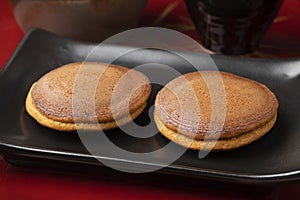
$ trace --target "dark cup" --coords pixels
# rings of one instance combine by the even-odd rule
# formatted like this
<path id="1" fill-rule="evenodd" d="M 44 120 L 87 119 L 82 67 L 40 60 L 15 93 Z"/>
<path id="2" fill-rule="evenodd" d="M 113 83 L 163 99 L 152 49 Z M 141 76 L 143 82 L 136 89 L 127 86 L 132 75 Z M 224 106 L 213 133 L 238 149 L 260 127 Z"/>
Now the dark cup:
<path id="1" fill-rule="evenodd" d="M 276 15 L 282 3 L 282 0 L 185 0 L 186 5 L 192 19 L 200 35 L 201 42 L 206 48 L 219 53 L 237 55 L 250 53 L 257 49 L 261 40 L 267 31 Z"/>

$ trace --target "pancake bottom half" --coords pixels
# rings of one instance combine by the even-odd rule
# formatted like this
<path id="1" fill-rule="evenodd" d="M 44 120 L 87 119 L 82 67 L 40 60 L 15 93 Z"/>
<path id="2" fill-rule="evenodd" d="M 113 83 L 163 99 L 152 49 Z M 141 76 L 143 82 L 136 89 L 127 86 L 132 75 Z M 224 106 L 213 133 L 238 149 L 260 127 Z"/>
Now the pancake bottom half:
<path id="1" fill-rule="evenodd" d="M 161 119 L 159 119 L 158 115 L 155 110 L 154 119 L 157 127 L 162 134 L 163 135 L 170 140 L 182 146 L 195 150 L 199 150 L 210 151 L 208 150 L 217 151 L 223 151 L 235 149 L 244 146 L 253 142 L 257 140 L 263 136 L 268 132 L 269 132 L 274 125 L 276 121 L 277 117 L 277 113 L 267 122 L 261 126 L 256 128 L 253 130 L 239 135 L 234 137 L 228 138 L 220 138 L 217 140 L 207 139 L 209 140 L 201 140 L 193 138 L 188 137 L 184 135 L 179 132 L 174 131 L 165 126 Z"/>
<path id="2" fill-rule="evenodd" d="M 48 118 L 41 113 L 36 107 L 32 99 L 31 92 L 34 85 L 33 85 L 30 90 L 26 99 L 26 109 L 29 114 L 39 123 L 44 126 L 49 128 L 61 131 L 65 131 L 86 130 L 90 131 L 101 130 L 107 130 L 112 129 L 125 124 L 131 121 L 136 118 L 142 113 L 146 106 L 146 103 L 145 103 L 130 114 L 130 116 L 125 116 L 121 118 L 117 119 L 116 118 L 117 122 L 114 120 L 105 122 L 93 123 L 68 123 L 55 120 Z"/>

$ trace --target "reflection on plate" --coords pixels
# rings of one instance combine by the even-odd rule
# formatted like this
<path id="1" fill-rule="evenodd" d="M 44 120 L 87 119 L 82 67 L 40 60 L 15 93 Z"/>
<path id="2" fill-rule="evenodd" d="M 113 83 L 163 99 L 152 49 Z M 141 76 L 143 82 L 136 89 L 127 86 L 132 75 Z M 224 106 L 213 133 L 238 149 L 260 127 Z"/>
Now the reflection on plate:
<path id="1" fill-rule="evenodd" d="M 299 180 L 300 176 L 300 139 L 300 107 L 299 103 L 300 95 L 300 63 L 300 59 L 275 60 L 249 59 L 214 55 L 212 57 L 220 70 L 229 72 L 253 79 L 267 85 L 277 96 L 280 104 L 278 121 L 271 132 L 256 142 L 245 147 L 228 152 L 212 153 L 202 159 L 197 158 L 198 152 L 188 150 L 175 162 L 159 171 L 160 173 L 171 174 L 175 177 L 180 176 L 193 177 L 197 179 L 207 178 L 216 181 L 255 184 L 274 184 Z M 64 64 L 83 60 L 94 45 L 67 40 L 41 30 L 36 29 L 28 33 L 0 75 L 0 113 L 0 152 L 12 164 L 31 166 L 44 166 L 48 164 L 64 170 L 70 163 L 73 168 L 80 166 L 80 171 L 91 170 L 91 165 L 95 171 L 102 170 L 103 166 L 91 156 L 82 144 L 77 134 L 59 132 L 43 127 L 35 122 L 25 111 L 24 104 L 26 95 L 32 83 L 48 71 Z M 170 53 L 164 51 L 151 49 L 141 49 L 122 56 L 114 63 L 130 67 L 134 67 L 138 65 L 151 62 L 172 66 L 181 73 L 195 71 L 186 61 Z M 146 152 L 159 149 L 170 142 L 159 134 L 146 139 L 139 139 L 126 135 L 119 128 L 106 132 L 107 137 L 114 143 L 127 150 L 135 152 Z M 128 167 L 148 167 L 152 165 L 157 165 L 159 161 L 166 159 L 168 155 L 166 151 L 160 155 L 159 159 L 152 162 L 139 163 L 134 160 L 122 159 L 115 155 L 104 158 L 114 165 Z M 162 86 L 154 85 L 152 93 L 148 102 L 148 108 L 136 121 L 141 124 L 149 123 L 148 111 L 153 103 L 156 94 Z M 122 49 L 131 47 L 103 46 L 108 57 Z M 201 54 L 185 53 L 189 56 L 194 57 L 201 61 L 205 56 Z M 202 69 L 209 69 L 208 63 L 201 63 Z M 101 61 L 94 57 L 92 61 Z"/>

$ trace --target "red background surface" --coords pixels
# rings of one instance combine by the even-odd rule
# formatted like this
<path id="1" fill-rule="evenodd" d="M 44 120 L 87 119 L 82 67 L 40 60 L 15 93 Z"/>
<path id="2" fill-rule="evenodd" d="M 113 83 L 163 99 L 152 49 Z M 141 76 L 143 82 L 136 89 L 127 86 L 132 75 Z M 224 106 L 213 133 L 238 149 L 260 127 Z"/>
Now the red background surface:
<path id="1" fill-rule="evenodd" d="M 178 199 L 201 199 L 210 200 L 233 199 L 299 199 L 300 195 L 300 184 L 291 184 L 275 188 L 270 192 L 266 194 L 247 193 L 239 192 L 234 188 L 227 190 L 217 190 L 211 187 L 196 187 L 192 190 L 184 188 L 165 186 L 155 186 L 155 183 L 147 184 L 131 183 L 131 181 L 120 181 L 116 179 L 103 179 L 99 177 L 83 176 L 74 174 L 54 172 L 34 169 L 24 169 L 15 167 L 8 164 L 0 157 L 0 200 L 13 199 L 71 199 L 75 200 L 84 199 Z M 262 42 L 260 49 L 255 52 L 252 56 L 269 58 L 288 57 L 300 57 L 300 2 L 297 0 L 285 0 L 281 9 L 277 17 Z M 140 26 L 157 26 L 171 28 L 182 32 L 198 40 L 198 36 L 185 8 L 183 0 L 149 0 L 143 14 Z M 7 0 L 0 1 L 0 69 L 3 67 L 22 38 L 24 34 L 22 33 L 14 19 L 12 12 Z"/>

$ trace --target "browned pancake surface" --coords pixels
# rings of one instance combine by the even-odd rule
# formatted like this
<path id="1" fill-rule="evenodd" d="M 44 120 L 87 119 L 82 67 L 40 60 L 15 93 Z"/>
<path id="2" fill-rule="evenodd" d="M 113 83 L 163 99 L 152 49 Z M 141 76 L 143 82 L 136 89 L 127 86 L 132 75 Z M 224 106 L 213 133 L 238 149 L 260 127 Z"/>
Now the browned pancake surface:
<path id="1" fill-rule="evenodd" d="M 156 98 L 155 105 L 159 119 L 161 119 L 165 126 L 174 131 L 178 131 L 184 135 L 198 139 L 203 139 L 207 134 L 212 121 L 211 119 L 212 109 L 211 97 L 213 94 L 215 102 L 219 105 L 225 105 L 221 112 L 225 112 L 225 121 L 223 125 L 223 129 L 211 134 L 220 134 L 220 138 L 230 138 L 244 133 L 264 125 L 276 114 L 278 106 L 278 102 L 275 96 L 266 86 L 255 81 L 240 77 L 226 72 L 208 71 L 201 71 L 201 73 L 197 72 L 189 73 L 179 77 L 171 81 L 159 92 Z M 220 87 L 219 81 L 221 80 L 223 89 L 211 90 L 216 93 L 211 94 L 207 85 L 212 89 L 215 87 Z M 220 125 L 218 120 L 215 125 Z M 192 120 L 190 116 L 194 116 Z"/>
<path id="2" fill-rule="evenodd" d="M 151 90 L 151 86 L 147 77 L 138 71 L 119 66 L 100 63 L 87 63 L 74 63 L 66 65 L 49 72 L 37 81 L 33 86 L 31 96 L 33 103 L 38 111 L 48 118 L 56 121 L 70 123 L 74 122 L 72 109 L 76 109 L 76 122 L 80 122 L 87 123 L 94 119 L 94 112 L 99 122 L 109 122 L 116 118 L 121 118 L 127 115 L 133 113 L 142 106 L 144 105 L 150 94 Z M 73 108 L 74 84 L 76 84 L 76 98 L 77 106 Z M 94 98 L 94 102 L 88 102 L 91 96 Z M 88 103 L 95 103 L 92 106 Z M 111 99 L 114 94 L 114 100 Z"/>

